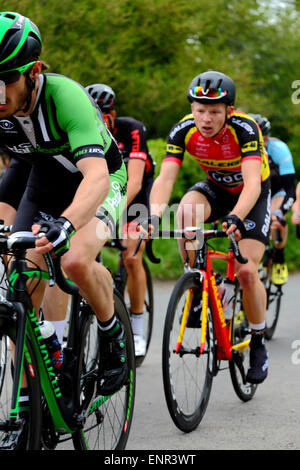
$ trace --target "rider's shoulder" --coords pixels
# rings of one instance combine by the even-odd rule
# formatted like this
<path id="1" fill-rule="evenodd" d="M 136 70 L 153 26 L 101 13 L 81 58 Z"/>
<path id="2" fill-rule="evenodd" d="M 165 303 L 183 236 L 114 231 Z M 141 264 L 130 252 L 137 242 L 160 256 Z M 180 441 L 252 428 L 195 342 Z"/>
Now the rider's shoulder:
<path id="1" fill-rule="evenodd" d="M 145 130 L 145 126 L 143 122 L 137 119 L 130 116 L 117 116 L 115 119 L 115 124 L 119 127 L 129 128 L 133 129 L 140 128 L 144 128 Z"/>
<path id="2" fill-rule="evenodd" d="M 187 114 L 182 118 L 174 125 L 173 126 L 169 134 L 169 137 L 172 138 L 176 135 L 179 134 L 184 134 L 188 132 L 188 131 L 191 127 L 195 127 L 195 123 L 194 119 L 193 114 Z"/>
<path id="3" fill-rule="evenodd" d="M 70 94 L 76 94 L 80 96 L 89 96 L 87 92 L 82 85 L 81 85 L 76 81 L 66 76 L 61 74 L 51 73 L 46 73 L 42 75 L 44 75 L 46 92 L 49 92 L 53 96 L 60 96 L 66 94 L 67 97 L 69 93 Z"/>
<path id="4" fill-rule="evenodd" d="M 258 130 L 258 126 L 256 122 L 253 118 L 243 111 L 238 110 L 234 110 L 231 115 L 227 122 L 228 124 L 229 125 L 233 127 L 236 131 L 246 133 L 252 135 L 257 134 Z"/>

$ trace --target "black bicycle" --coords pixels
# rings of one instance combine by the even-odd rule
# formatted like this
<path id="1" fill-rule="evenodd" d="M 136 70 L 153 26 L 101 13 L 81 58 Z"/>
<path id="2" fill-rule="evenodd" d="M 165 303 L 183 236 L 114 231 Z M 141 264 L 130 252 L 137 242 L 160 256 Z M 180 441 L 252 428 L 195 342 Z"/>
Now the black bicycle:
<path id="1" fill-rule="evenodd" d="M 282 289 L 282 285 L 273 283 L 272 278 L 273 250 L 271 246 L 267 244 L 265 251 L 262 261 L 259 266 L 259 276 L 265 288 L 267 298 L 266 315 L 265 319 L 266 323 L 265 330 L 265 337 L 267 340 L 271 340 L 275 332 L 279 317 L 281 305 L 281 300 L 283 293 Z"/>
<path id="2" fill-rule="evenodd" d="M 23 448 L 29 450 L 54 449 L 67 440 L 72 440 L 75 449 L 81 450 L 124 449 L 128 438 L 133 414 L 135 395 L 135 366 L 134 347 L 130 320 L 124 301 L 116 290 L 114 294 L 115 310 L 125 329 L 127 343 L 128 375 L 126 383 L 119 391 L 109 396 L 102 396 L 97 393 L 97 374 L 99 362 L 99 336 L 96 318 L 91 308 L 79 295 L 77 286 L 65 279 L 61 270 L 59 257 L 53 260 L 48 252 L 44 257 L 47 264 L 48 274 L 38 267 L 32 268 L 27 266 L 26 251 L 35 247 L 36 236 L 17 237 L 0 235 L 0 255 L 11 256 L 10 271 L 7 277 L 7 295 L 0 302 L 0 449 L 13 450 Z M 39 281 L 46 278 L 52 285 L 56 282 L 62 290 L 72 295 L 67 343 L 64 349 L 64 364 L 58 371 L 53 369 L 40 330 L 38 320 L 33 308 L 30 293 L 33 285 L 30 280 Z M 25 374 L 29 397 L 29 408 L 28 417 L 25 421 L 21 414 L 20 389 Z M 8 227 L 0 226 L 0 232 L 9 231 Z"/>
<path id="3" fill-rule="evenodd" d="M 146 277 L 146 289 L 144 302 L 143 323 L 143 336 L 146 342 L 146 350 L 145 355 L 136 357 L 136 366 L 140 366 L 146 357 L 149 347 L 152 335 L 154 316 L 154 305 L 153 286 L 151 274 L 149 267 L 145 258 L 143 256 L 143 267 Z M 115 288 L 116 288 L 123 298 L 128 309 L 130 308 L 130 301 L 127 289 L 127 273 L 122 256 L 122 252 L 127 249 L 117 237 L 106 244 L 107 247 L 118 249 L 118 258 L 117 269 L 113 276 Z M 160 263 L 159 259 L 153 256 L 151 248 L 151 240 L 145 244 L 146 246 L 145 250 L 149 260 L 154 263 Z M 139 243 L 137 246 L 136 252 L 138 251 Z"/>

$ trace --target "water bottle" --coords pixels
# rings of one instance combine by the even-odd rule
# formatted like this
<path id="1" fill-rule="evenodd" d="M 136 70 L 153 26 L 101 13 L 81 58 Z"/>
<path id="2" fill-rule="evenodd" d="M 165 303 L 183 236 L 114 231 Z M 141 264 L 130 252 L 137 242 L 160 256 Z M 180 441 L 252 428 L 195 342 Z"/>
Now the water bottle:
<path id="1" fill-rule="evenodd" d="M 226 277 L 223 282 L 225 290 L 222 301 L 223 306 L 223 310 L 225 318 L 226 319 L 231 319 L 233 312 L 233 302 L 235 290 L 235 283 Z"/>
<path id="2" fill-rule="evenodd" d="M 54 369 L 58 369 L 62 366 L 63 360 L 63 354 L 60 343 L 57 337 L 54 326 L 51 322 L 47 321 L 39 321 L 39 327 L 46 346 L 51 360 L 51 364 Z"/>

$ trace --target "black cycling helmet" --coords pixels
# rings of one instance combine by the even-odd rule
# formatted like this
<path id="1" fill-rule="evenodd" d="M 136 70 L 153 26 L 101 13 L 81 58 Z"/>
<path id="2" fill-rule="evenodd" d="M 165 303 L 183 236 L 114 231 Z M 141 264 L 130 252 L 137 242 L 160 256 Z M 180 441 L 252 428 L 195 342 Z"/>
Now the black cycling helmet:
<path id="1" fill-rule="evenodd" d="M 0 12 L 0 74 L 0 78 L 5 80 L 5 76 L 1 74 L 12 72 L 17 72 L 22 74 L 28 70 L 38 59 L 42 48 L 42 43 L 39 30 L 35 24 L 29 19 L 17 13 L 11 12 Z"/>
<path id="2" fill-rule="evenodd" d="M 206 104 L 211 103 L 217 103 L 221 102 L 227 105 L 234 105 L 236 90 L 233 80 L 225 74 L 215 71 L 207 71 L 196 76 L 191 83 L 188 90 L 188 100 L 191 102 L 195 101 Z"/>
<path id="3" fill-rule="evenodd" d="M 115 102 L 115 94 L 111 87 L 108 86 L 104 84 L 92 84 L 94 85 L 90 85 L 85 88 L 100 108 L 102 112 L 109 112 L 113 109 Z"/>
<path id="4" fill-rule="evenodd" d="M 259 114 L 254 114 L 248 113 L 248 115 L 254 119 L 256 121 L 260 128 L 263 136 L 266 136 L 270 134 L 271 129 L 271 125 L 269 121 L 266 117 L 264 117 Z"/>

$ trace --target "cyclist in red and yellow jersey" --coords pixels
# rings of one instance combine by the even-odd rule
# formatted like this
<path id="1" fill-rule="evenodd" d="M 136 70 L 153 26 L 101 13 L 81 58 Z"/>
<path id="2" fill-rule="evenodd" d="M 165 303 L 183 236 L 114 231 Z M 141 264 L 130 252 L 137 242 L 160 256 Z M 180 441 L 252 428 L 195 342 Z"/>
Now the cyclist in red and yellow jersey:
<path id="1" fill-rule="evenodd" d="M 268 356 L 264 343 L 264 336 L 266 301 L 265 290 L 258 276 L 258 266 L 267 243 L 270 223 L 270 195 L 269 168 L 261 132 L 255 120 L 246 114 L 234 109 L 235 86 L 230 77 L 215 71 L 209 71 L 196 76 L 192 81 L 188 90 L 188 98 L 191 103 L 192 114 L 186 116 L 172 128 L 167 141 L 167 152 L 162 164 L 160 174 L 154 183 L 150 197 L 152 226 L 162 215 L 163 209 L 167 205 L 186 150 L 190 153 L 205 172 L 207 176 L 205 180 L 197 183 L 186 193 L 181 201 L 178 212 L 178 225 L 182 227 L 222 219 L 222 226 L 228 235 L 233 232 L 240 243 L 241 252 L 248 258 L 248 263 L 244 265 L 237 264 L 237 275 L 243 291 L 243 304 L 253 333 L 250 346 L 250 367 L 247 374 L 248 382 L 259 383 L 266 379 L 268 367 Z M 179 246 L 182 258 L 186 258 L 185 240 L 179 240 Z"/>

